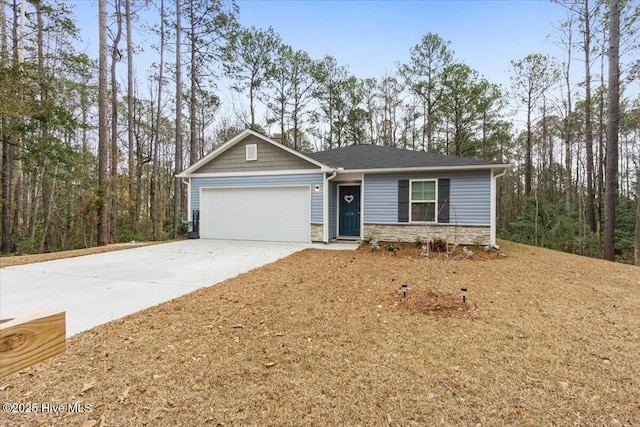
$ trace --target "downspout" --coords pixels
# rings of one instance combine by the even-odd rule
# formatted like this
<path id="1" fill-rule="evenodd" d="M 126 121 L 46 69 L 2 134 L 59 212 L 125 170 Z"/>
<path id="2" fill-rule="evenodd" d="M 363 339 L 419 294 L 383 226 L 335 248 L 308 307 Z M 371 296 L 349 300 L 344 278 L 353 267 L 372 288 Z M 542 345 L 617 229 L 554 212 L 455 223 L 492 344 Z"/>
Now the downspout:
<path id="1" fill-rule="evenodd" d="M 491 199 L 490 206 L 490 235 L 489 248 L 498 248 L 496 241 L 496 231 L 497 225 L 496 221 L 497 207 L 497 179 L 505 175 L 507 171 L 507 168 L 505 168 L 498 174 L 494 176 L 494 169 L 491 169 L 492 179 L 491 178 L 490 195 Z"/>
<path id="2" fill-rule="evenodd" d="M 328 177 L 325 176 L 323 187 L 324 192 L 323 197 L 323 203 L 324 207 L 323 212 L 323 240 L 325 244 L 329 244 L 329 181 L 335 178 L 337 174 L 337 169 L 333 168 L 332 171 L 332 175 Z"/>
<path id="3" fill-rule="evenodd" d="M 181 180 L 182 183 L 187 186 L 187 197 L 188 201 L 187 210 L 188 210 L 187 214 L 188 221 L 192 221 L 193 220 L 191 211 L 191 199 L 190 182 L 190 178 L 184 178 L 184 176 Z"/>

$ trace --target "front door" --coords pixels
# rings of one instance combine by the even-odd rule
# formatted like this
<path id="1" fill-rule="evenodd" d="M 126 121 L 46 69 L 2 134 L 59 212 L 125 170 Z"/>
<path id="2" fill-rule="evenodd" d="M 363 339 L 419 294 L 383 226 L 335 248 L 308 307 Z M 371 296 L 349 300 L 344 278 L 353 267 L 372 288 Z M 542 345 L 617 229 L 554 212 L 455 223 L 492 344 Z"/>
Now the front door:
<path id="1" fill-rule="evenodd" d="M 354 236 L 358 237 L 361 235 L 360 230 L 360 185 L 341 185 L 339 188 L 338 213 L 339 231 L 338 236 Z"/>

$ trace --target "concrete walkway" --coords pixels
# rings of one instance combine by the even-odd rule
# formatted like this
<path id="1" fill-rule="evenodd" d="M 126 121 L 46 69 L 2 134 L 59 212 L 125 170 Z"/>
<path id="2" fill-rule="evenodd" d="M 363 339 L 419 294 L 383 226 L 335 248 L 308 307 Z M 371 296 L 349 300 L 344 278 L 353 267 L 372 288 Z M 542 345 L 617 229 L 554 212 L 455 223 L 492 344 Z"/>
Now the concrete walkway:
<path id="1" fill-rule="evenodd" d="M 354 250 L 358 245 L 341 243 L 332 245 L 264 242 L 229 241 L 197 239 L 134 248 L 130 249 L 5 268 L 0 268 L 0 319 L 7 319 L 41 308 L 66 311 L 67 337 L 93 327 L 217 283 L 307 248 Z"/>

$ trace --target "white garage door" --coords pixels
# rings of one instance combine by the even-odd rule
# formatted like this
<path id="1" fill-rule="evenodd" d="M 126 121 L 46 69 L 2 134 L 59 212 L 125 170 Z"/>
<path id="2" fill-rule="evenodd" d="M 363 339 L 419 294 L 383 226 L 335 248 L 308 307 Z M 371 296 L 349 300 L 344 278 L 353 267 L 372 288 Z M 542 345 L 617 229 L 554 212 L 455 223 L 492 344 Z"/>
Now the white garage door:
<path id="1" fill-rule="evenodd" d="M 240 240 L 249 240 L 295 242 L 310 242 L 310 186 L 304 186 L 292 187 L 209 188 L 201 190 L 200 217 L 200 237 L 205 238 Z"/>

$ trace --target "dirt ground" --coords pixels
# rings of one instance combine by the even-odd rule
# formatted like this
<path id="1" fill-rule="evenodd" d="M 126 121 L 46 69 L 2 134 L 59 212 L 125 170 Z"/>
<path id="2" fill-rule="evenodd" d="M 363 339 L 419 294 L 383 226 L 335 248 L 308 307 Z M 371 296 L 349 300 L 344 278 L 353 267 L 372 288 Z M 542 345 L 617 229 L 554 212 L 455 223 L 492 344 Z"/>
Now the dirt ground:
<path id="1" fill-rule="evenodd" d="M 473 257 L 420 256 L 420 250 L 406 245 L 395 254 L 386 250 L 328 251 L 309 249 L 237 277 L 69 338 L 64 354 L 0 380 L 0 394 L 5 412 L 0 417 L 0 425 L 79 425 L 84 426 L 151 425 L 398 426 L 452 425 L 479 426 L 512 425 L 640 425 L 640 367 L 638 363 L 640 335 L 640 268 L 505 242 L 501 242 L 501 253 L 473 249 Z M 462 304 L 461 288 L 467 288 L 466 304 Z"/>

